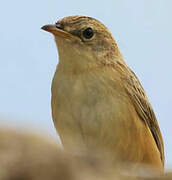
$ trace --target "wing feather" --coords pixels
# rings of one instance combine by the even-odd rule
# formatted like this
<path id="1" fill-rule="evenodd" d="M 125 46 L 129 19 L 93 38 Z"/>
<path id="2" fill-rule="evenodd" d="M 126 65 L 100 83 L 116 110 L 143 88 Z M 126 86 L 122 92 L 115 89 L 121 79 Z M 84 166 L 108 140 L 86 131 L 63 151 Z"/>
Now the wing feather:
<path id="1" fill-rule="evenodd" d="M 151 105 L 149 102 L 148 98 L 147 98 L 144 90 L 142 86 L 134 72 L 130 69 L 124 64 L 122 63 L 118 63 L 118 65 L 123 66 L 119 68 L 122 69 L 123 69 L 123 74 L 122 79 L 124 82 L 124 87 L 133 104 L 138 115 L 145 124 L 147 124 L 152 134 L 157 146 L 161 156 L 161 159 L 164 166 L 164 158 L 165 160 L 164 153 L 164 146 L 162 137 L 161 132 L 159 127 L 158 122 L 155 115 Z M 126 72 L 127 70 L 127 74 Z"/>

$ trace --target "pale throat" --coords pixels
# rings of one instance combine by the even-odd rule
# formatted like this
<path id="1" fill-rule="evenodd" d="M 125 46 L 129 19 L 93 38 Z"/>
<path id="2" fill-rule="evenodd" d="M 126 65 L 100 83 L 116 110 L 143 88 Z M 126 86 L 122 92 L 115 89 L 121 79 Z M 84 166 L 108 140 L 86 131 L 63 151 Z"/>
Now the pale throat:
<path id="1" fill-rule="evenodd" d="M 94 56 L 92 52 L 88 51 L 88 50 L 78 46 L 69 42 L 55 41 L 57 46 L 59 58 L 59 62 L 58 66 L 59 70 L 63 71 L 67 73 L 81 73 L 90 69 L 91 68 L 97 67 L 98 65 Z"/>

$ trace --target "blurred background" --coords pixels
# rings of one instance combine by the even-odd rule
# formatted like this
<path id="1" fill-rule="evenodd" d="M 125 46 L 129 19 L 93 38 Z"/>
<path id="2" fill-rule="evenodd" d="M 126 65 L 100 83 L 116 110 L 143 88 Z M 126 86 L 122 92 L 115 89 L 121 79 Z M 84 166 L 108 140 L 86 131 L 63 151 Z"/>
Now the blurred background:
<path id="1" fill-rule="evenodd" d="M 39 134 L 43 134 L 60 142 L 56 134 L 51 117 L 51 107 L 50 103 L 51 93 L 51 82 L 58 60 L 57 50 L 53 40 L 53 36 L 45 32 L 40 29 L 43 25 L 56 22 L 60 18 L 71 15 L 87 15 L 97 18 L 109 28 L 117 42 L 122 52 L 127 63 L 137 75 L 142 83 L 152 104 L 160 125 L 165 144 L 166 162 L 166 167 L 172 167 L 172 124 L 171 122 L 172 94 L 172 25 L 171 21 L 172 17 L 172 0 L 117 0 L 95 1 L 89 0 L 85 1 L 73 0 L 74 1 L 66 0 L 60 1 L 56 0 L 46 1 L 36 0 L 38 1 L 31 0 L 27 1 L 17 0 L 13 1 L 9 0 L 1 0 L 0 3 L 0 95 L 0 126 L 5 127 L 33 130 Z"/>

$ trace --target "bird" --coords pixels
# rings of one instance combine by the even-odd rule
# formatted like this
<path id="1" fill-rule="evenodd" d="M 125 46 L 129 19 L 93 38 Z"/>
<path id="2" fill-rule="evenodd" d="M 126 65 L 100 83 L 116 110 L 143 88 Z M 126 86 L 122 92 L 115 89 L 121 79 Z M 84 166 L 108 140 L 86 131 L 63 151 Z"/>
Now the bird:
<path id="1" fill-rule="evenodd" d="M 54 24 L 49 24 L 42 27 L 42 29 L 53 34 L 57 46 L 58 52 L 59 60 L 52 82 L 51 92 L 52 92 L 51 98 L 52 116 L 54 124 L 65 150 L 83 154 L 89 152 L 100 154 L 105 157 L 105 151 L 111 160 L 117 160 L 122 163 L 143 164 L 148 166 L 158 172 L 164 172 L 164 147 L 163 140 L 156 116 L 145 92 L 145 91 L 135 73 L 129 68 L 124 59 L 112 34 L 105 25 L 98 20 L 92 17 L 75 15 L 77 16 L 68 16 L 59 20 Z"/>

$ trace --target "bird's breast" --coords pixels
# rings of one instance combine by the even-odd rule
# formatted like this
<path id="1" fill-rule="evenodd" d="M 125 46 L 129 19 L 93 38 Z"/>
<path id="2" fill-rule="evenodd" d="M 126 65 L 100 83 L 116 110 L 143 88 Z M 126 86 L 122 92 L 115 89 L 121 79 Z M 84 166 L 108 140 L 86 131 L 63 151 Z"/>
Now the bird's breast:
<path id="1" fill-rule="evenodd" d="M 140 119 L 131 101 L 119 80 L 119 75 L 114 72 L 113 76 L 103 71 L 100 72 L 83 74 L 79 76 L 67 76 L 56 71 L 52 85 L 52 114 L 54 123 L 65 149 L 78 153 L 93 152 L 95 151 L 108 153 L 113 160 L 120 159 L 120 161 L 137 162 L 144 162 L 145 156 L 147 161 L 155 163 L 158 167 L 162 167 L 160 159 L 152 159 L 155 157 L 151 154 L 155 154 L 159 158 L 159 153 L 155 144 L 156 143 L 147 143 L 154 141 L 150 131 Z M 149 151 L 145 150 L 149 148 Z"/>
<path id="2" fill-rule="evenodd" d="M 122 90 L 120 86 L 117 82 L 109 76 L 105 76 L 102 72 L 101 74 L 97 73 L 83 74 L 79 76 L 71 77 L 61 74 L 57 71 L 55 74 L 52 85 L 52 113 L 54 122 L 57 130 L 62 140 L 62 144 L 67 144 L 66 146 L 72 142 L 73 147 L 76 142 L 81 142 L 83 146 L 98 146 L 98 144 L 103 144 L 101 139 L 104 139 L 104 143 L 108 145 L 110 140 L 111 142 L 112 136 L 114 141 L 117 141 L 121 135 L 120 126 L 126 128 L 122 125 L 125 123 L 126 117 L 122 115 L 125 114 L 126 108 L 126 100 L 122 93 Z M 114 136 L 115 131 L 119 136 Z"/>

